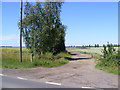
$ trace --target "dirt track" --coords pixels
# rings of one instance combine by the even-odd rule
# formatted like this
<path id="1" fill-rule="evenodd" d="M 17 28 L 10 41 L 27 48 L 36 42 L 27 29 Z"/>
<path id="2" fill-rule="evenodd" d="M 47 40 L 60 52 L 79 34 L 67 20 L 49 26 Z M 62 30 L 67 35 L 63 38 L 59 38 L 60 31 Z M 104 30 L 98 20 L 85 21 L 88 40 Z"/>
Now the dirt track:
<path id="1" fill-rule="evenodd" d="M 25 69 L 3 69 L 3 74 L 9 75 L 12 76 L 18 76 L 26 78 L 32 80 L 36 80 L 42 82 L 50 82 L 61 83 L 63 85 L 73 87 L 87 87 L 104 88 L 118 88 L 118 75 L 114 75 L 109 73 L 107 73 L 101 70 L 96 69 L 95 66 L 95 60 L 90 58 L 90 56 L 85 54 L 79 54 L 79 52 L 71 52 L 72 56 L 72 58 L 67 58 L 71 61 L 67 64 L 62 66 L 51 68 L 41 68 Z"/>

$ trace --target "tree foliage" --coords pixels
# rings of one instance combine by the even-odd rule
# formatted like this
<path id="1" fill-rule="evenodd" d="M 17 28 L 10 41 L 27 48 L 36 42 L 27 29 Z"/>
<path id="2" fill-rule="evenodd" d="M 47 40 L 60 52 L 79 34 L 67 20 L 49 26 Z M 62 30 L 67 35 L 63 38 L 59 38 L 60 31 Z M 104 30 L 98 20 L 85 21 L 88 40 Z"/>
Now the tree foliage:
<path id="1" fill-rule="evenodd" d="M 52 52 L 50 53 L 56 54 L 62 51 L 65 51 L 65 34 L 66 26 L 62 24 L 61 19 L 60 21 L 60 16 L 61 8 L 63 3 L 61 2 L 48 2 L 40 3 L 42 2 L 37 2 L 34 4 L 27 2 L 26 1 L 24 10 L 23 27 L 23 33 L 24 41 L 26 46 L 34 56 L 37 54 L 40 56 L 41 53 Z"/>

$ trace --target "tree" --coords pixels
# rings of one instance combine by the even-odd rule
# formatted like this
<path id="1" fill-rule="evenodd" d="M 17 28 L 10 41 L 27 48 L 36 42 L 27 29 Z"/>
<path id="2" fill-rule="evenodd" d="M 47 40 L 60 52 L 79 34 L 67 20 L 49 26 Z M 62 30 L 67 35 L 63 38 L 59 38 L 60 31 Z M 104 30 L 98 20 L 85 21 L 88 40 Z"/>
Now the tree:
<path id="1" fill-rule="evenodd" d="M 99 47 L 99 44 L 97 44 L 96 47 Z"/>
<path id="2" fill-rule="evenodd" d="M 91 47 L 91 45 L 87 46 L 90 47 Z"/>
<path id="3" fill-rule="evenodd" d="M 95 46 L 96 47 L 97 47 L 96 43 Z"/>
<path id="4" fill-rule="evenodd" d="M 95 44 L 95 47 L 99 47 L 99 44 Z"/>
<path id="5" fill-rule="evenodd" d="M 32 53 L 31 57 L 32 55 L 32 61 L 33 59 L 34 45 L 34 31 L 33 22 L 33 18 L 30 17 L 32 17 L 34 12 L 33 11 L 32 5 L 28 2 L 26 2 L 25 5 L 24 12 L 23 25 L 23 35 L 25 44 L 28 49 L 30 49 L 31 54 Z"/>
<path id="6" fill-rule="evenodd" d="M 30 49 L 30 51 L 34 57 L 35 57 L 37 53 L 40 59 L 40 54 L 48 52 L 50 52 L 54 54 L 56 54 L 62 51 L 65 51 L 65 43 L 64 37 L 65 39 L 65 34 L 66 26 L 62 25 L 61 21 L 60 20 L 60 15 L 62 4 L 62 2 L 43 2 L 45 3 L 36 2 L 35 6 L 28 2 L 26 2 L 24 10 L 24 13 L 25 15 L 23 19 L 23 35 L 25 44 L 28 49 Z"/>
<path id="7" fill-rule="evenodd" d="M 52 52 L 54 54 L 58 53 L 62 51 L 65 51 L 65 43 L 64 45 L 65 40 L 64 39 L 65 35 L 65 31 L 66 27 L 63 25 L 62 24 L 60 20 L 60 14 L 61 10 L 62 2 L 45 2 L 44 7 L 44 15 L 45 13 L 44 21 L 44 25 L 43 32 L 47 33 L 48 34 L 44 35 L 46 39 L 45 41 L 46 41 L 44 45 L 46 49 L 48 52 Z M 50 44 L 45 44 L 48 43 Z"/>

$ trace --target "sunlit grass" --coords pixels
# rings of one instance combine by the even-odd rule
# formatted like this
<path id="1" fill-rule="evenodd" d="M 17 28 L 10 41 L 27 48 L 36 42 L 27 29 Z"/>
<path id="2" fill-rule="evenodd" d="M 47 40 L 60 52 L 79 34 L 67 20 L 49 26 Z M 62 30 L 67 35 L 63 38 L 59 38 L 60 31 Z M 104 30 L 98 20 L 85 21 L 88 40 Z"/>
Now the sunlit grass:
<path id="1" fill-rule="evenodd" d="M 36 56 L 36 60 L 33 60 L 33 62 L 30 61 L 31 57 L 28 49 L 24 48 L 23 49 L 22 53 L 23 52 L 22 56 L 23 54 L 23 61 L 21 64 L 19 57 L 20 59 L 19 47 L 1 47 L 0 50 L 2 50 L 2 61 L 1 59 L 2 63 L 0 66 L 0 67 L 7 68 L 16 68 L 14 69 L 21 68 L 26 68 L 41 67 L 52 67 L 59 66 L 65 64 L 69 63 L 68 62 L 68 60 L 64 59 L 65 56 L 69 56 L 69 54 L 65 53 L 64 52 L 54 56 L 50 53 L 47 53 L 43 55 L 42 54 L 40 59 L 37 58 L 37 56 Z"/>

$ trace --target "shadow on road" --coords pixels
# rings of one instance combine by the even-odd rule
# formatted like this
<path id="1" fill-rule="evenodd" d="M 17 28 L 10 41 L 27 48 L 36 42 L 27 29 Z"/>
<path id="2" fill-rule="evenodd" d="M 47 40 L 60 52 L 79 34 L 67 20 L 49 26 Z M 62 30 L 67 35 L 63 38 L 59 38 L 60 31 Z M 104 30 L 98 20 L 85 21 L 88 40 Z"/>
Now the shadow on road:
<path id="1" fill-rule="evenodd" d="M 71 54 L 70 52 L 70 55 L 78 55 L 76 54 Z"/>
<path id="2" fill-rule="evenodd" d="M 72 61 L 79 60 L 83 60 L 90 59 L 92 58 L 75 58 L 65 57 L 65 59 Z"/>
<path id="3" fill-rule="evenodd" d="M 76 55 L 78 54 L 74 54 L 70 52 L 68 52 L 68 54 L 72 55 Z"/>

